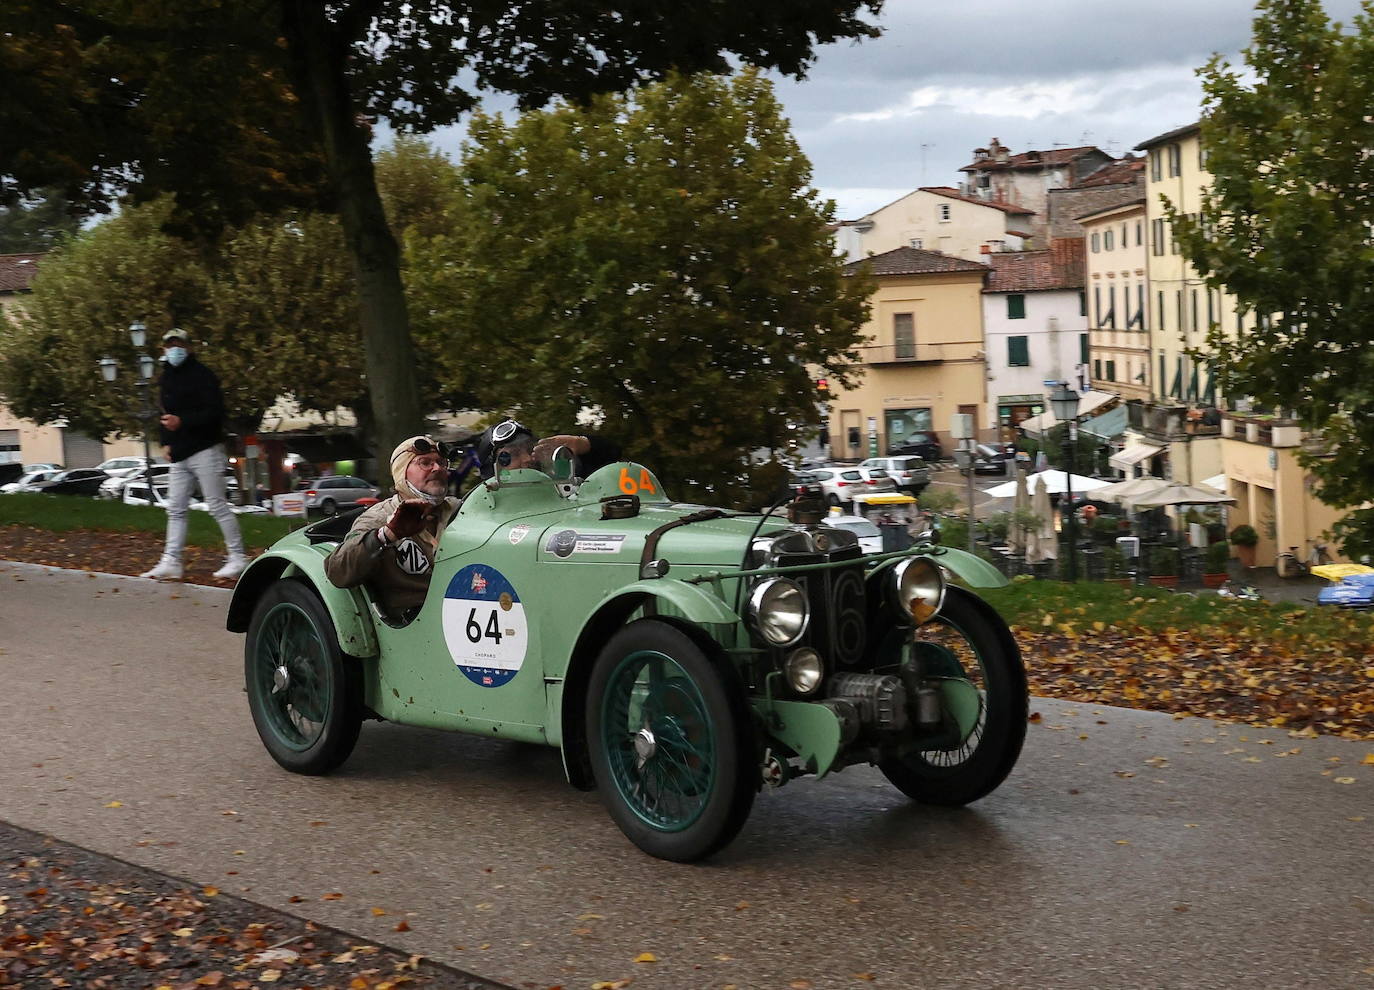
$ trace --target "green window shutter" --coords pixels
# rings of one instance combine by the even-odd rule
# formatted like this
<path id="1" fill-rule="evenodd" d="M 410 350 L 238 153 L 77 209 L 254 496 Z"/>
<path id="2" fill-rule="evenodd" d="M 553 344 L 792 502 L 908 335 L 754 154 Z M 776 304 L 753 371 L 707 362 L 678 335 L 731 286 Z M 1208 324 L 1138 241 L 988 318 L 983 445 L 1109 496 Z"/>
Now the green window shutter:
<path id="1" fill-rule="evenodd" d="M 1008 319 L 1025 319 L 1025 296 L 1021 294 L 1009 294 L 1007 297 Z"/>
<path id="2" fill-rule="evenodd" d="M 1079 364 L 1088 364 L 1090 352 L 1089 343 L 1089 335 L 1085 333 L 1080 334 L 1080 357 Z"/>
<path id="3" fill-rule="evenodd" d="M 1028 336 L 1009 336 L 1008 341 L 1008 365 L 1012 367 L 1029 367 Z"/>

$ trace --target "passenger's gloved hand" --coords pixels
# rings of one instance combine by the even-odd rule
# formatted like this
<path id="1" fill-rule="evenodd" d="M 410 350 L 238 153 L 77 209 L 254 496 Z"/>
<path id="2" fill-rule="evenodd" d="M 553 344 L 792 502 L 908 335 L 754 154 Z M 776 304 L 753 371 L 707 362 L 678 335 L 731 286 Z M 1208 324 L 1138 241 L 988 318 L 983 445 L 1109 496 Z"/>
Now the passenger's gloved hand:
<path id="1" fill-rule="evenodd" d="M 384 527 L 388 532 L 389 538 L 398 540 L 418 534 L 437 514 L 439 507 L 422 499 L 407 499 L 400 503 Z"/>
<path id="2" fill-rule="evenodd" d="M 536 461 L 543 462 L 550 458 L 555 450 L 561 446 L 566 446 L 576 455 L 580 457 L 588 453 L 591 445 L 587 437 L 579 435 L 556 435 L 539 439 L 534 448 L 533 455 Z"/>

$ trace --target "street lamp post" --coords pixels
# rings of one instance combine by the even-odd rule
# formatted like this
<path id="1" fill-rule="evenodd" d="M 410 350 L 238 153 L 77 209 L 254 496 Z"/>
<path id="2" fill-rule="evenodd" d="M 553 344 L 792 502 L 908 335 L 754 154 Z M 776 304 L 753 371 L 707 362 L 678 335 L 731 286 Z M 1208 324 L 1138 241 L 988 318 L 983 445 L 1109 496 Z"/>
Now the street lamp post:
<path id="1" fill-rule="evenodd" d="M 139 420 L 143 427 L 144 478 L 149 506 L 154 504 L 149 436 L 150 423 L 154 408 L 150 399 L 150 390 L 156 365 L 155 357 L 142 351 L 147 339 L 146 325 L 140 320 L 136 320 L 128 327 L 130 339 L 137 356 L 137 377 L 135 384 L 139 391 Z M 112 384 L 117 378 L 118 362 L 109 355 L 100 360 L 99 365 L 103 381 Z"/>
<path id="2" fill-rule="evenodd" d="M 1068 539 L 1068 556 L 1066 572 L 1067 580 L 1072 583 L 1077 580 L 1076 545 L 1076 518 L 1073 505 L 1072 482 L 1074 467 L 1074 447 L 1076 420 L 1079 403 L 1079 395 L 1069 387 L 1067 382 L 1059 381 L 1050 396 L 1050 403 L 1056 419 L 1065 425 L 1064 449 L 1066 466 L 1065 519 L 1065 529 Z"/>

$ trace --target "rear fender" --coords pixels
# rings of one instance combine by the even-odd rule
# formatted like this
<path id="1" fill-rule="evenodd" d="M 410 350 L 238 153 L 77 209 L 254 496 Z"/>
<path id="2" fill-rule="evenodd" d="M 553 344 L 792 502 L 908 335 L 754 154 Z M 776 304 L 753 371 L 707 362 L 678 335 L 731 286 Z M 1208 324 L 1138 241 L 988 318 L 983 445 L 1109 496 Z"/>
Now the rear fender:
<path id="1" fill-rule="evenodd" d="M 237 582 L 229 608 L 225 627 L 234 632 L 246 632 L 258 601 L 274 581 L 293 577 L 311 585 L 328 610 L 338 635 L 340 649 L 345 653 L 357 657 L 373 657 L 379 654 L 378 641 L 367 604 L 361 589 L 341 589 L 331 583 L 323 572 L 323 555 L 310 544 L 279 546 L 258 557 Z"/>
<path id="2" fill-rule="evenodd" d="M 560 726 L 560 739 L 565 772 L 570 783 L 582 791 L 595 788 L 587 745 L 584 716 L 587 688 L 594 663 L 608 639 L 642 607 L 655 611 L 661 604 L 672 614 L 660 617 L 676 625 L 693 638 L 708 656 L 724 657 L 720 647 L 701 626 L 705 624 L 735 624 L 738 616 L 715 596 L 701 587 L 674 580 L 643 580 L 622 588 L 596 608 L 579 633 L 562 682 L 549 683 L 547 724 Z"/>

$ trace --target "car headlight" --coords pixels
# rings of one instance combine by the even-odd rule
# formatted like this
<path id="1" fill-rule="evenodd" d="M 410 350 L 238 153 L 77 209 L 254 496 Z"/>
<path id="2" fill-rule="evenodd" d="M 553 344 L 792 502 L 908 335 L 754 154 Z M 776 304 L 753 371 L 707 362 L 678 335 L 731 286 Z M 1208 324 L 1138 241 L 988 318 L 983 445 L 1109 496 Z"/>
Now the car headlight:
<path id="1" fill-rule="evenodd" d="M 899 563 L 891 569 L 888 585 L 888 591 L 899 614 L 910 619 L 916 626 L 931 620 L 940 611 L 946 591 L 946 584 L 943 572 L 936 564 L 923 557 L 913 557 Z"/>
<path id="2" fill-rule="evenodd" d="M 751 592 L 749 598 L 749 611 L 756 630 L 771 644 L 777 646 L 787 646 L 797 641 L 806 630 L 809 619 L 809 606 L 803 589 L 795 582 L 786 578 L 776 577 L 761 582 Z"/>
<path id="3" fill-rule="evenodd" d="M 818 652 L 808 647 L 803 647 L 790 654 L 785 661 L 784 671 L 789 685 L 796 694 L 807 695 L 814 693 L 820 686 L 824 676 L 824 664 Z"/>

